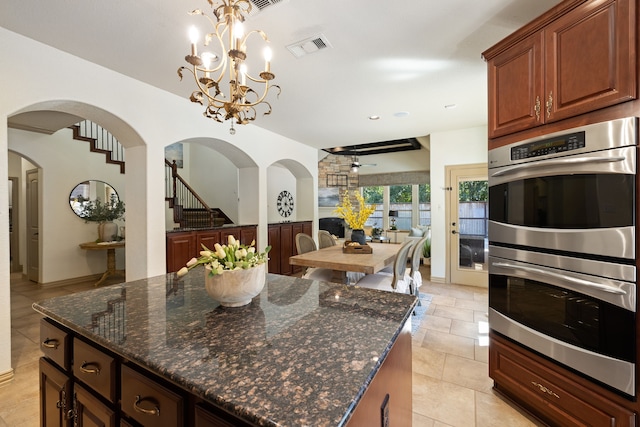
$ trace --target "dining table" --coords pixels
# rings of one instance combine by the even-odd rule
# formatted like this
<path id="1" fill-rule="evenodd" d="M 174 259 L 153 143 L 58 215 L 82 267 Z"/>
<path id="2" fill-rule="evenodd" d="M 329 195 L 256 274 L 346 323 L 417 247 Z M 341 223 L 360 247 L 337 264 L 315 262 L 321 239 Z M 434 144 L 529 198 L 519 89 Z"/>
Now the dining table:
<path id="1" fill-rule="evenodd" d="M 334 270 L 334 277 L 342 283 L 347 283 L 347 272 L 353 272 L 367 274 L 374 274 L 388 266 L 393 264 L 397 253 L 402 245 L 394 244 L 375 243 L 369 242 L 368 244 L 371 249 L 371 253 L 349 253 L 343 251 L 343 246 L 340 244 L 309 252 L 302 254 L 295 255 L 289 258 L 289 264 L 306 267 L 325 268 Z"/>

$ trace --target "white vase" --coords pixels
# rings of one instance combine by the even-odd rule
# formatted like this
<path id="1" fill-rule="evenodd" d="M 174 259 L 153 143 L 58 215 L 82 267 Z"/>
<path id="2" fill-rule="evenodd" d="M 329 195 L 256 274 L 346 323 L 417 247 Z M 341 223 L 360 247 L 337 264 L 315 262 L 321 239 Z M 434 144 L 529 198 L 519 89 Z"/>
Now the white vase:
<path id="1" fill-rule="evenodd" d="M 255 267 L 243 270 L 237 270 L 225 271 L 221 274 L 210 276 L 210 270 L 206 266 L 204 271 L 206 290 L 210 297 L 225 307 L 238 307 L 246 305 L 250 303 L 252 299 L 260 293 L 264 287 L 266 279 L 265 264 L 261 264 Z"/>
<path id="2" fill-rule="evenodd" d="M 100 241 L 107 242 L 114 241 L 117 236 L 118 228 L 117 224 L 112 222 L 108 221 L 99 223 L 98 228 L 98 237 Z"/>

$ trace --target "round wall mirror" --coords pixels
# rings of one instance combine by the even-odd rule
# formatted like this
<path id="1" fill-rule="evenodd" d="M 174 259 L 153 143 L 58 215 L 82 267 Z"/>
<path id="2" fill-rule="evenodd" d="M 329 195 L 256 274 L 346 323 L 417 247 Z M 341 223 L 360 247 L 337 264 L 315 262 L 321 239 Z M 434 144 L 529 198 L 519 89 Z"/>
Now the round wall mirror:
<path id="1" fill-rule="evenodd" d="M 113 196 L 117 202 L 119 200 L 119 196 L 113 187 L 109 184 L 105 182 L 96 180 L 90 180 L 77 184 L 71 192 L 69 198 L 69 203 L 72 210 L 78 217 L 82 218 L 82 213 L 86 205 L 90 202 L 94 202 L 98 200 L 104 203 L 110 201 Z"/>

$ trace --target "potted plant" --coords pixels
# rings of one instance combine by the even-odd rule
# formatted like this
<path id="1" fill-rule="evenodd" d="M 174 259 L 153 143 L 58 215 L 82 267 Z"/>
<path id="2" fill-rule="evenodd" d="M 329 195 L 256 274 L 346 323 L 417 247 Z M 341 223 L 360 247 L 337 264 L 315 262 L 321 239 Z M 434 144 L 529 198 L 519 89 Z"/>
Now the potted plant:
<path id="1" fill-rule="evenodd" d="M 351 240 L 357 242 L 362 245 L 366 244 L 366 237 L 364 233 L 364 227 L 367 220 L 371 214 L 375 212 L 376 206 L 374 205 L 366 205 L 364 198 L 360 192 L 354 190 L 353 194 L 358 202 L 359 209 L 354 208 L 349 197 L 349 193 L 346 189 L 342 196 L 342 204 L 337 205 L 334 213 L 345 221 L 352 230 L 351 236 Z"/>
<path id="2" fill-rule="evenodd" d="M 253 298 L 259 294 L 264 287 L 266 276 L 265 266 L 271 246 L 267 246 L 264 252 L 258 253 L 255 248 L 255 239 L 249 246 L 243 245 L 230 234 L 227 245 L 215 244 L 213 251 L 202 245 L 199 258 L 193 258 L 175 274 L 179 277 L 185 276 L 193 268 L 199 265 L 204 265 L 205 275 L 205 285 L 207 292 L 211 298 L 219 302 L 222 306 L 231 307 L 243 306 L 249 304 Z"/>
<path id="3" fill-rule="evenodd" d="M 103 203 L 100 199 L 84 203 L 79 216 L 87 222 L 98 222 L 98 241 L 112 241 L 117 239 L 117 225 L 112 221 L 123 219 L 125 211 L 125 204 L 113 193 L 108 202 Z"/>

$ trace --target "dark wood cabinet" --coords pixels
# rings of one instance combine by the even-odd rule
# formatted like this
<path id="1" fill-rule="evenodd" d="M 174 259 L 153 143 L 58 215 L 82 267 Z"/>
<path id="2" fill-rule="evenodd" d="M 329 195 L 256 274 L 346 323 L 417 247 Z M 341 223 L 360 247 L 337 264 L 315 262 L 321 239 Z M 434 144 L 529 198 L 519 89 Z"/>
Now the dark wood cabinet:
<path id="1" fill-rule="evenodd" d="M 593 0 L 583 1 L 563 2 L 574 7 L 561 13 L 550 13 L 494 46 L 483 54 L 488 63 L 489 115 L 488 120 L 489 138 L 494 138 L 586 113 L 636 98 L 636 71 L 635 56 L 629 53 L 635 51 L 636 17 L 634 0 Z M 495 148 L 490 141 L 489 148 Z"/>
<path id="2" fill-rule="evenodd" d="M 104 404 L 81 386 L 77 384 L 74 385 L 75 409 L 75 417 L 77 421 L 76 427 L 90 426 L 111 427 L 116 427 L 116 412 Z"/>
<path id="3" fill-rule="evenodd" d="M 65 373 L 60 370 L 48 360 L 43 357 L 39 361 L 40 375 L 40 423 L 41 427 L 50 427 L 54 426 L 65 427 L 71 427 L 73 424 L 73 404 L 72 385 L 71 378 Z"/>
<path id="4" fill-rule="evenodd" d="M 203 244 L 208 248 L 212 249 L 215 243 L 227 244 L 228 240 L 228 236 L 233 235 L 237 240 L 239 237 L 241 244 L 250 245 L 257 237 L 257 228 L 254 224 L 250 226 L 224 227 L 220 228 L 186 231 L 167 232 L 166 237 L 166 272 L 174 272 L 185 266 L 190 259 L 198 256 Z"/>
<path id="5" fill-rule="evenodd" d="M 495 381 L 496 390 L 506 395 L 550 425 L 581 425 L 631 427 L 636 425 L 636 415 L 633 411 L 619 403 L 621 398 L 557 365 L 538 356 L 492 332 L 490 349 L 489 370 L 490 377 Z"/>
<path id="6" fill-rule="evenodd" d="M 295 242 L 295 236 L 300 233 L 312 234 L 312 223 L 308 221 L 287 223 L 270 224 L 268 230 L 269 243 L 272 247 L 269 257 L 269 273 L 288 275 L 295 274 L 301 271 L 302 268 L 298 266 L 292 266 L 288 263 L 290 257 L 297 254 Z"/>

